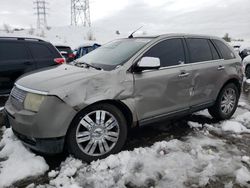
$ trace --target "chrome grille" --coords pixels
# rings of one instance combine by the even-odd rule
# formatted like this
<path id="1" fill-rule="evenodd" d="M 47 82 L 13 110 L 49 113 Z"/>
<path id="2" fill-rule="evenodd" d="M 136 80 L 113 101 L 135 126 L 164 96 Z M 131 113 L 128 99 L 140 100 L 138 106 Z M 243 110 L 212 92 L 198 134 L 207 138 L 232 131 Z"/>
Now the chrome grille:
<path id="1" fill-rule="evenodd" d="M 27 92 L 20 89 L 16 87 L 14 87 L 11 92 L 11 95 L 10 100 L 12 104 L 15 108 L 19 110 L 23 109 L 23 103 L 25 99 Z"/>

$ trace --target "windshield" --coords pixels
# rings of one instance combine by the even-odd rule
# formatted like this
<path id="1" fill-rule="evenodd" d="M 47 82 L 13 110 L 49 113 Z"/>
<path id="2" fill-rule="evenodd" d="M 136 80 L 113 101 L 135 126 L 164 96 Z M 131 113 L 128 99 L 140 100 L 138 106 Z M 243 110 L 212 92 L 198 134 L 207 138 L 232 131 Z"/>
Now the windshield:
<path id="1" fill-rule="evenodd" d="M 116 40 L 106 44 L 76 60 L 77 63 L 86 63 L 105 70 L 111 70 L 115 69 L 118 65 L 122 65 L 123 64 L 128 60 L 137 52 L 149 42 L 153 39 L 151 38 L 135 38 L 131 39 L 122 39 Z"/>

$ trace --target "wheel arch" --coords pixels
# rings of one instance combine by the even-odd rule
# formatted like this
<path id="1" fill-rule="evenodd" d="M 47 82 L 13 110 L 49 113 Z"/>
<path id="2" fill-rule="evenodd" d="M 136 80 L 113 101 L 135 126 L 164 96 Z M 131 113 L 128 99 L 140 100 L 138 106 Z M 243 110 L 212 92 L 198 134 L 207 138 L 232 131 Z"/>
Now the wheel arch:
<path id="1" fill-rule="evenodd" d="M 221 91 L 227 84 L 231 83 L 235 84 L 238 90 L 240 96 L 241 90 L 241 83 L 239 79 L 235 78 L 231 78 L 225 82 L 221 88 L 219 93 L 217 94 L 217 98 L 218 96 Z"/>
<path id="2" fill-rule="evenodd" d="M 128 129 L 132 127 L 133 121 L 133 115 L 130 109 L 126 104 L 119 100 L 102 100 L 93 103 L 83 108 L 77 112 L 77 113 L 72 120 L 67 130 L 66 136 L 70 128 L 79 117 L 81 113 L 82 112 L 87 109 L 94 105 L 101 104 L 108 104 L 113 105 L 119 109 L 123 114 L 127 122 L 127 125 Z"/>

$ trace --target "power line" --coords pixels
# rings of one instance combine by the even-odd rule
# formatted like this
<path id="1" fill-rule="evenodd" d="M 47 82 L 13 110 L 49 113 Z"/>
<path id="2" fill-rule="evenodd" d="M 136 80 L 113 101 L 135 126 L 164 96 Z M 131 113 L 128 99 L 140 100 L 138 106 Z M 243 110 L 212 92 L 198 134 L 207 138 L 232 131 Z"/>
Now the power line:
<path id="1" fill-rule="evenodd" d="M 35 6 L 34 9 L 36 10 L 37 20 L 37 28 L 41 29 L 42 28 L 47 28 L 47 7 L 46 7 L 48 4 L 46 0 L 34 0 L 34 2 L 33 2 Z"/>
<path id="2" fill-rule="evenodd" d="M 87 26 L 91 27 L 90 12 L 89 0 L 71 0 L 71 25 L 82 25 L 86 27 Z"/>

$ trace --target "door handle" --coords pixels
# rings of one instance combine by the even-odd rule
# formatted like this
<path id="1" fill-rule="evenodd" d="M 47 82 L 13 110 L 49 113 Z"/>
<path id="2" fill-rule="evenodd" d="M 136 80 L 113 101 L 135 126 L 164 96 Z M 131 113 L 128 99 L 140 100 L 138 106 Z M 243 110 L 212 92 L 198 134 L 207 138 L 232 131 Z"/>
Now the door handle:
<path id="1" fill-rule="evenodd" d="M 184 72 L 180 74 L 179 77 L 185 77 L 189 76 L 190 73 L 186 73 Z"/>
<path id="2" fill-rule="evenodd" d="M 224 70 L 225 68 L 225 67 L 220 65 L 217 69 L 218 70 Z"/>

